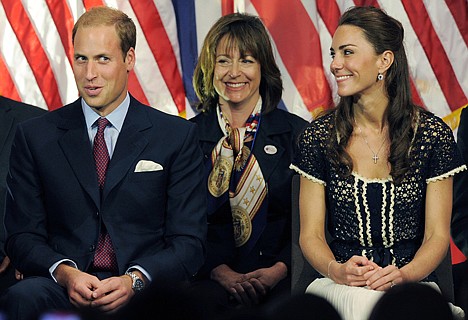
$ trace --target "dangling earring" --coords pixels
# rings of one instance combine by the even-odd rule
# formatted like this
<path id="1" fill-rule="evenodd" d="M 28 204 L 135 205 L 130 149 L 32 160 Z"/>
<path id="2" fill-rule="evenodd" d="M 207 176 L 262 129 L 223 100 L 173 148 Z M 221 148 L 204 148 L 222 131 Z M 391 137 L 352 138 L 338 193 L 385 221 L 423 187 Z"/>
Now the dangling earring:
<path id="1" fill-rule="evenodd" d="M 383 74 L 379 73 L 377 77 L 378 82 L 379 81 L 383 80 L 384 77 Z"/>

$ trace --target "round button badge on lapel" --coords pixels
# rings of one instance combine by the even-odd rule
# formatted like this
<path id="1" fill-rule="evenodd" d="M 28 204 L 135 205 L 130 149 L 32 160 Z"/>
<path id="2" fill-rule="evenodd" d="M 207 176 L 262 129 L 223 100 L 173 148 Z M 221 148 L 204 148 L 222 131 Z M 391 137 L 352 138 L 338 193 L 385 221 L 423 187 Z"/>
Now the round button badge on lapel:
<path id="1" fill-rule="evenodd" d="M 277 148 L 273 145 L 266 145 L 264 148 L 265 153 L 271 155 L 276 154 L 277 152 Z"/>

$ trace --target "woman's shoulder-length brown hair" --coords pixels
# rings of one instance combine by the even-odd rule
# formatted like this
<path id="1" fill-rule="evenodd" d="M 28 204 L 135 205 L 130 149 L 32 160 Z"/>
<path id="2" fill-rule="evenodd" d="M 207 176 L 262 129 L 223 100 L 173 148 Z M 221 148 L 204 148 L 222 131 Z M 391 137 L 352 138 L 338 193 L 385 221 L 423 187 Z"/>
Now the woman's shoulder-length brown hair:
<path id="1" fill-rule="evenodd" d="M 226 36 L 228 48 L 238 48 L 241 56 L 250 55 L 256 59 L 260 65 L 261 69 L 260 95 L 262 96 L 263 104 L 263 113 L 267 113 L 276 108 L 281 99 L 283 89 L 280 71 L 275 61 L 270 38 L 260 18 L 252 15 L 241 13 L 235 13 L 221 17 L 210 29 L 204 41 L 198 61 L 194 71 L 193 84 L 195 92 L 200 101 L 198 108 L 201 111 L 207 111 L 217 105 L 219 97 L 214 87 L 213 81 L 216 58 L 216 49 L 221 40 Z"/>

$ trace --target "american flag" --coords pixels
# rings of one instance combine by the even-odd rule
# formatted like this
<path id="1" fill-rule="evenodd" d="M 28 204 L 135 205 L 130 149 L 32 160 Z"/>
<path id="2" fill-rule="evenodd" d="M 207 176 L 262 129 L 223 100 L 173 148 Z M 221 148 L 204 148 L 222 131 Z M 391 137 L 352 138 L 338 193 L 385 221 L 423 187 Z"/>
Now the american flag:
<path id="1" fill-rule="evenodd" d="M 261 17 L 270 33 L 285 87 L 280 107 L 309 119 L 336 100 L 336 85 L 329 70 L 329 47 L 340 16 L 348 7 L 356 5 L 370 5 L 382 8 L 389 14 L 401 21 L 405 28 L 405 43 L 410 66 L 412 90 L 415 102 L 443 118 L 456 131 L 459 113 L 468 102 L 468 0 L 221 0 L 0 0 L 0 94 L 18 100 L 51 110 L 73 101 L 78 97 L 72 71 L 72 55 L 71 32 L 74 23 L 81 14 L 93 6 L 105 5 L 117 8 L 127 13 L 137 25 L 136 67 L 130 75 L 129 91 L 141 101 L 163 111 L 189 118 L 195 115 L 194 105 L 197 100 L 191 82 L 192 75 L 203 40 L 210 27 L 220 16 L 234 12 L 247 12 Z"/>

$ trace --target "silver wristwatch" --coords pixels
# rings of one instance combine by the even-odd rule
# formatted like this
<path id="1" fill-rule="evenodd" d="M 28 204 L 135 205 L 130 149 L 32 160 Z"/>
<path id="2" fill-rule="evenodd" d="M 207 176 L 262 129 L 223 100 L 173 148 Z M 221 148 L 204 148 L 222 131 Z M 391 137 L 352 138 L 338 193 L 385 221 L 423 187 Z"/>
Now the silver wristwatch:
<path id="1" fill-rule="evenodd" d="M 125 275 L 127 275 L 131 277 L 132 279 L 132 289 L 133 289 L 135 293 L 141 292 L 145 287 L 145 285 L 143 281 L 139 276 L 132 272 L 126 272 Z"/>

